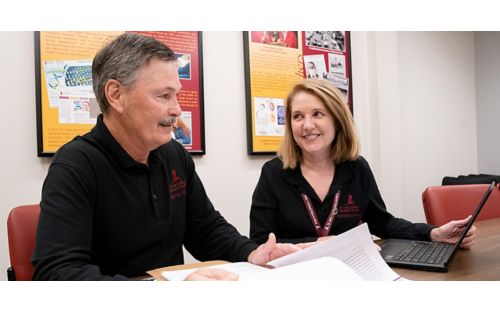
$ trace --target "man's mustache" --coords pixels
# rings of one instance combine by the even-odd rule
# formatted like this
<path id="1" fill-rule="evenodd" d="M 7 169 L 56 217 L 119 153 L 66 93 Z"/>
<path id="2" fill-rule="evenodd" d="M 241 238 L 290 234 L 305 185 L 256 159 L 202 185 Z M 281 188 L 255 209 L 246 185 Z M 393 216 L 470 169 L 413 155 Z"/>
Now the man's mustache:
<path id="1" fill-rule="evenodd" d="M 176 121 L 177 117 L 175 116 L 171 116 L 169 117 L 164 119 L 160 121 L 160 125 L 168 127 L 172 126 Z"/>

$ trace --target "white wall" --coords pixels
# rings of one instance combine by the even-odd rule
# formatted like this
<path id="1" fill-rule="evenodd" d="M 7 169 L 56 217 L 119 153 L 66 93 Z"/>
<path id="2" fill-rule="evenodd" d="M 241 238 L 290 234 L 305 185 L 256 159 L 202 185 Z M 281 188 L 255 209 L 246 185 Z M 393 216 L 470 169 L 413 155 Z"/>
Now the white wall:
<path id="1" fill-rule="evenodd" d="M 446 33 L 352 32 L 354 109 L 363 148 L 363 154 L 370 162 L 389 210 L 396 215 L 416 221 L 424 221 L 421 205 L 420 194 L 426 185 L 439 185 L 442 175 L 477 172 L 473 33 Z M 270 156 L 251 157 L 246 155 L 246 136 L 242 37 L 241 32 L 203 32 L 204 54 L 206 142 L 207 155 L 195 158 L 198 172 L 215 207 L 244 234 L 248 234 L 249 224 L 248 218 L 251 196 L 259 175 L 261 166 Z M 4 43 L 0 53 L 0 68 L 4 71 L 0 78 L 0 86 L 3 102 L 0 108 L 4 120 L 0 123 L 3 173 L 0 177 L 0 256 L 0 272 L 9 265 L 5 223 L 9 210 L 16 205 L 38 202 L 42 183 L 50 160 L 36 157 L 36 148 L 33 33 L 0 33 L 0 42 Z M 6 279 L 5 274 L 0 274 L 0 279 Z"/>
<path id="2" fill-rule="evenodd" d="M 455 32 L 408 33 L 398 33 L 399 61 L 399 88 L 401 108 L 402 169 L 402 215 L 415 219 L 422 215 L 420 195 L 427 185 L 440 185 L 443 176 L 452 176 L 477 172 L 477 130 L 476 125 L 473 32 Z"/>
<path id="3" fill-rule="evenodd" d="M 363 144 L 363 153 L 370 162 L 388 209 L 395 215 L 415 221 L 425 221 L 421 201 L 421 194 L 427 185 L 440 185 L 443 176 L 477 172 L 477 146 L 475 102 L 474 56 L 473 32 L 352 32 L 354 100 L 355 117 Z"/>
<path id="4" fill-rule="evenodd" d="M 0 280 L 6 280 L 6 270 L 9 263 L 6 222 L 10 209 L 18 205 L 38 203 L 40 199 L 41 185 L 48 169 L 49 160 L 37 158 L 34 75 L 34 41 L 32 32 L 0 32 L 0 40 L 2 44 L 0 51 L 0 67 L 2 71 L 0 78 L 0 92 L 1 96 L 0 115 L 2 120 L 0 124 L 1 144 L 0 163 L 2 167 L 0 178 Z"/>
<path id="5" fill-rule="evenodd" d="M 478 167 L 480 173 L 500 175 L 500 146 L 498 143 L 498 138 L 500 115 L 500 90 L 499 86 L 500 78 L 500 32 L 479 32 L 474 35 L 475 42 L 476 90 L 478 134 Z"/>

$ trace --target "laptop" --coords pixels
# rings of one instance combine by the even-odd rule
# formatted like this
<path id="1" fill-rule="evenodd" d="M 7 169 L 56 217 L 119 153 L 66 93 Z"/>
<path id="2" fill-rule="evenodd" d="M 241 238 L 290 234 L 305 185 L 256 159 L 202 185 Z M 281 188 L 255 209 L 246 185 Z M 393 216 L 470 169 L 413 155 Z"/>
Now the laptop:
<path id="1" fill-rule="evenodd" d="M 387 264 L 397 267 L 405 267 L 420 270 L 446 272 L 454 257 L 456 252 L 490 195 L 496 183 L 492 182 L 479 203 L 471 218 L 465 227 L 459 238 L 455 244 L 440 242 L 420 241 L 404 239 L 388 239 L 383 242 L 381 246 L 381 254 Z"/>

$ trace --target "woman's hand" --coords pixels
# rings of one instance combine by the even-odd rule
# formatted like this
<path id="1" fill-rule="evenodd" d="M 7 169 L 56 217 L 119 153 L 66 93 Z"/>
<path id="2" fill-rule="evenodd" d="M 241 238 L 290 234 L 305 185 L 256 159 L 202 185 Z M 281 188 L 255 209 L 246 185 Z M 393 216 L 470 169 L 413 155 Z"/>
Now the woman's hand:
<path id="1" fill-rule="evenodd" d="M 430 234 L 431 241 L 445 242 L 455 244 L 468 222 L 471 217 L 470 216 L 462 220 L 452 221 L 432 230 Z M 466 249 L 470 249 L 474 242 L 476 236 L 477 228 L 473 225 L 468 232 L 461 245 L 460 244 L 460 248 Z"/>

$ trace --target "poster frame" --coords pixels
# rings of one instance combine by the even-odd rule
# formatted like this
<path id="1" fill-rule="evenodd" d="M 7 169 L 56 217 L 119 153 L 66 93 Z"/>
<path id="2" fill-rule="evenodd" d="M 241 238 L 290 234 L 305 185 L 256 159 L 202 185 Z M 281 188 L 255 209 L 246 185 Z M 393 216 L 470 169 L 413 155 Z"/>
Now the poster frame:
<path id="1" fill-rule="evenodd" d="M 42 105 L 49 105 L 46 103 L 42 103 L 42 87 L 42 70 L 41 65 L 43 61 L 41 58 L 41 31 L 35 31 L 34 34 L 35 83 L 36 103 L 36 120 L 37 142 L 37 153 L 38 157 L 53 157 L 56 151 L 50 151 L 45 148 L 43 136 L 44 123 L 48 123 L 44 119 Z M 203 60 L 203 36 L 201 31 L 196 31 L 197 37 L 198 78 L 199 80 L 197 93 L 198 92 L 199 107 L 197 109 L 199 116 L 199 123 L 192 125 L 192 130 L 196 127 L 198 127 L 200 136 L 199 141 L 199 147 L 191 148 L 189 146 L 185 146 L 186 150 L 193 155 L 202 155 L 206 154 L 205 137 L 204 95 Z M 83 135 L 83 133 L 75 132 L 72 136 L 72 138 L 78 135 Z M 194 68 L 191 65 L 191 70 Z"/>
<path id="2" fill-rule="evenodd" d="M 254 111 L 252 105 L 252 100 L 256 95 L 252 94 L 252 88 L 251 84 L 252 80 L 251 74 L 253 69 L 250 55 L 251 33 L 250 31 L 243 31 L 243 54 L 244 62 L 245 84 L 246 125 L 247 139 L 247 155 L 275 155 L 278 149 L 262 150 L 257 151 L 255 147 L 254 137 L 259 137 L 253 134 L 256 128 L 254 115 Z M 354 114 L 352 82 L 352 67 L 351 44 L 350 31 L 343 31 L 344 35 L 345 45 L 343 54 L 346 58 L 345 63 L 347 67 L 347 73 L 346 77 L 348 80 L 348 91 L 347 98 L 348 105 L 352 114 Z M 305 38 L 304 31 L 297 31 L 297 37 Z M 302 66 L 302 72 L 305 79 L 306 72 L 303 61 Z M 321 47 L 316 49 L 321 50 Z M 307 44 L 304 42 L 303 46 Z M 302 49 L 304 47 L 298 47 Z"/>

